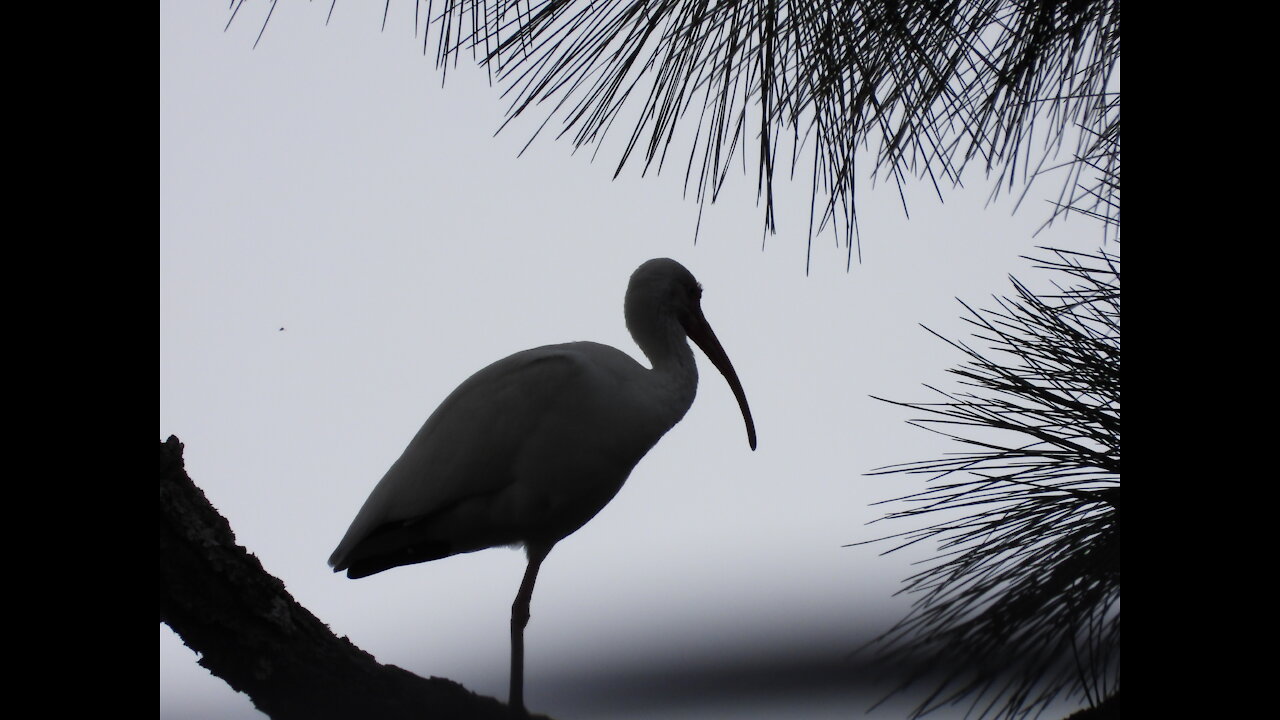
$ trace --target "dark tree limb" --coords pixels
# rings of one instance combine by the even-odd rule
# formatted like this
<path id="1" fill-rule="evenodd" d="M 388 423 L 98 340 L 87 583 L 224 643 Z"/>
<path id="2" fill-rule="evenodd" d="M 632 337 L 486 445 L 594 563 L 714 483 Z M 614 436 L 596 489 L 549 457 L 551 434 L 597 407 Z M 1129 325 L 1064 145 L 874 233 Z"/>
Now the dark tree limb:
<path id="1" fill-rule="evenodd" d="M 336 637 L 325 624 L 293 600 L 280 580 L 265 572 L 259 560 L 236 543 L 229 523 L 211 505 L 185 472 L 180 440 L 172 436 L 160 446 L 160 621 L 168 624 L 200 657 L 199 664 L 250 698 L 255 706 L 275 720 L 347 718 L 423 718 L 510 719 L 508 707 L 493 698 L 476 695 L 453 681 L 441 678 L 424 679 L 393 665 L 383 665 L 345 639 Z"/>
<path id="2" fill-rule="evenodd" d="M 1070 715 L 1066 720 L 1117 720 L 1121 717 L 1120 702 L 1120 692 L 1118 691 L 1094 707 L 1083 709 Z"/>

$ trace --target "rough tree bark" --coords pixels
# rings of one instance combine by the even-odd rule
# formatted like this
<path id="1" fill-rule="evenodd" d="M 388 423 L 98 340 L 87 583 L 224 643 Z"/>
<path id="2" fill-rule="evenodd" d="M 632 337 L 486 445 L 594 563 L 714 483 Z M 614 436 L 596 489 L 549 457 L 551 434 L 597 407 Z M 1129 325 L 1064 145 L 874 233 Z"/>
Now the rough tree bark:
<path id="1" fill-rule="evenodd" d="M 510 720 L 508 707 L 494 699 L 477 695 L 444 678 L 422 678 L 395 666 L 382 664 L 344 638 L 339 638 L 288 594 L 280 580 L 265 572 L 258 559 L 236 544 L 230 525 L 211 505 L 185 472 L 180 441 L 172 436 L 160 446 L 160 621 L 168 624 L 200 657 L 199 664 L 250 698 L 255 706 L 275 720 L 443 718 Z"/>

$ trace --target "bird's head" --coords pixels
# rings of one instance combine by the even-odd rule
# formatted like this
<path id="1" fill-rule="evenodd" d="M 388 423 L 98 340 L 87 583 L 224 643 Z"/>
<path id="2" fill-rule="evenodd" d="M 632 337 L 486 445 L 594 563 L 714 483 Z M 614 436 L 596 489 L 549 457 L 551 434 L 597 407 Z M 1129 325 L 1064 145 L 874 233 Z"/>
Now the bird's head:
<path id="1" fill-rule="evenodd" d="M 661 337 L 665 329 L 673 326 L 673 321 L 707 356 L 728 382 L 740 406 L 747 428 L 749 442 L 752 449 L 757 448 L 754 424 L 742 385 L 727 355 L 705 317 L 701 308 L 702 287 L 687 268 L 672 259 L 660 258 L 646 261 L 632 274 L 625 300 L 625 311 L 628 327 L 647 352 L 643 336 Z"/>

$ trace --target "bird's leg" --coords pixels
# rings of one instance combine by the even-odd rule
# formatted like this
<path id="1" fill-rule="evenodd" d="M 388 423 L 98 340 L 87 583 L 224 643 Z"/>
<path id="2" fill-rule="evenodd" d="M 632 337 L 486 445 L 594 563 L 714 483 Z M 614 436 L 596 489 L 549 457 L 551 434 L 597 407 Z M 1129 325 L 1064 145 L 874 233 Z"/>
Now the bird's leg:
<path id="1" fill-rule="evenodd" d="M 528 557 L 528 565 L 518 592 L 512 607 L 511 628 L 511 659 L 509 707 L 522 714 L 527 714 L 523 701 L 523 664 L 524 652 L 523 633 L 530 617 L 530 601 L 539 568 L 549 551 L 551 546 L 531 545 L 526 546 Z"/>

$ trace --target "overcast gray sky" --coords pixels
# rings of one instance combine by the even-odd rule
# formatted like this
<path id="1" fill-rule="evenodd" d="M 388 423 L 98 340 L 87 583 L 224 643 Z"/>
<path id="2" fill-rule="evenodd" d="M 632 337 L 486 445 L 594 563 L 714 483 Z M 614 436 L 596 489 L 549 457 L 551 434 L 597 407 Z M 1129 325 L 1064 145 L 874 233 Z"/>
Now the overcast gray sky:
<path id="1" fill-rule="evenodd" d="M 394 3 L 382 34 L 382 4 L 340 3 L 327 28 L 328 3 L 281 3 L 255 51 L 264 4 L 247 8 L 226 33 L 226 5 L 162 0 L 160 12 L 160 439 L 175 433 L 186 445 L 187 470 L 246 546 L 311 612 L 380 660 L 505 699 L 510 605 L 523 570 L 523 553 L 498 548 L 350 581 L 324 563 L 368 493 L 436 405 L 469 374 L 514 351 L 557 342 L 593 339 L 641 357 L 622 324 L 622 299 L 630 272 L 647 258 L 667 256 L 683 262 L 705 286 L 703 308 L 739 373 L 756 419 L 760 450 L 751 453 L 733 395 L 702 355 L 699 395 L 691 411 L 639 465 L 621 494 L 587 526 L 557 546 L 542 569 L 527 635 L 526 703 L 557 718 L 697 718 L 705 704 L 649 704 L 670 681 L 649 676 L 680 662 L 721 665 L 795 654 L 798 663 L 837 667 L 843 654 L 893 621 L 906 604 L 892 597 L 915 555 L 879 557 L 877 548 L 841 546 L 892 529 L 865 525 L 884 511 L 868 504 L 907 492 L 914 479 L 863 477 L 873 467 L 936 456 L 946 443 L 905 423 L 907 412 L 868 398 L 930 399 L 923 383 L 955 387 L 945 372 L 960 356 L 919 326 L 965 338 L 958 297 L 978 307 L 1009 291 L 1008 274 L 1043 285 L 1024 256 L 1038 245 L 1095 250 L 1098 227 L 1077 219 L 1034 236 L 1059 185 L 1044 182 L 1015 215 L 1010 197 L 984 208 L 991 184 L 976 172 L 941 205 L 923 182 L 911 187 L 909 221 L 892 186 L 869 187 L 859 197 L 864 261 L 845 271 L 845 251 L 827 235 L 815 240 L 811 274 L 805 275 L 808 182 L 781 185 L 780 234 L 763 240 L 753 171 L 734 180 L 692 241 L 697 204 L 681 197 L 681 172 L 643 179 L 633 168 L 611 183 L 615 153 L 591 159 L 547 135 L 517 159 L 532 126 L 520 124 L 494 138 L 505 105 L 480 73 L 462 68 L 445 85 L 413 34 L 412 3 Z M 160 718 L 262 718 L 261 713 L 196 664 L 196 656 L 160 626 Z M 860 715 L 875 693 L 816 694 L 807 705 L 784 700 L 788 718 Z M 776 718 L 779 707 L 750 696 L 714 712 Z M 873 716 L 899 718 L 900 704 Z"/>

